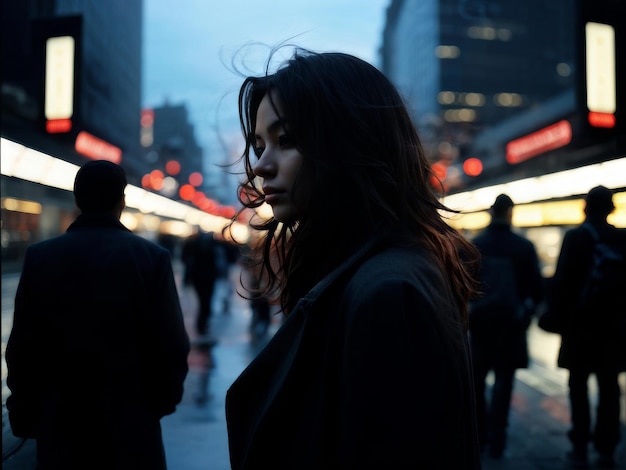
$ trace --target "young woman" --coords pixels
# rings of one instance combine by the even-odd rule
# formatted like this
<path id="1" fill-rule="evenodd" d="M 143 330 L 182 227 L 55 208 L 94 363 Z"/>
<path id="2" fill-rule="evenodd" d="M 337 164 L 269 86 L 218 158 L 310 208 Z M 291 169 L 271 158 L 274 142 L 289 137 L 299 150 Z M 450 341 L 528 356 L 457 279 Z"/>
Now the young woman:
<path id="1" fill-rule="evenodd" d="M 245 208 L 256 208 L 265 202 L 272 207 L 273 217 L 255 227 L 266 235 L 260 261 L 267 293 L 279 292 L 279 301 L 286 318 L 278 332 L 229 389 L 226 406 L 232 469 L 363 469 L 442 468 L 469 469 L 480 468 L 466 328 L 467 304 L 477 288 L 472 269 L 478 258 L 474 247 L 443 220 L 439 212 L 444 209 L 430 183 L 433 176 L 414 126 L 396 89 L 379 70 L 358 58 L 340 53 L 314 53 L 300 49 L 275 73 L 245 79 L 239 95 L 240 120 L 247 147 L 242 155 L 247 177 L 240 190 Z"/>

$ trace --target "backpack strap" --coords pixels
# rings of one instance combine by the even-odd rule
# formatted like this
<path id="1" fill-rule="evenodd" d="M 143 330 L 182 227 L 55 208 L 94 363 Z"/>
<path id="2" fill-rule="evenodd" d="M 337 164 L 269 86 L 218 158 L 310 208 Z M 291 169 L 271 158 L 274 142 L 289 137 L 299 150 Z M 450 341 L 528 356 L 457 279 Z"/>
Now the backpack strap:
<path id="1" fill-rule="evenodd" d="M 598 232 L 596 228 L 588 222 L 582 223 L 582 227 L 586 229 L 591 235 L 595 243 L 599 242 L 600 241 L 600 237 Z"/>

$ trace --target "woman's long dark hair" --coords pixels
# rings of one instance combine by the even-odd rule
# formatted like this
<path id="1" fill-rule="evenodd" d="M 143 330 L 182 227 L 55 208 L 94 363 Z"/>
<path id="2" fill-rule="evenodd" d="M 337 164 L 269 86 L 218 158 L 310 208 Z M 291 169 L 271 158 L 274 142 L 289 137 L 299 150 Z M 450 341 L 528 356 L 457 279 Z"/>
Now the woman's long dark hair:
<path id="1" fill-rule="evenodd" d="M 477 285 L 473 273 L 479 257 L 475 247 L 441 218 L 440 210 L 454 212 L 442 205 L 431 185 L 434 174 L 426 158 L 415 127 L 397 90 L 381 72 L 367 62 L 343 53 L 316 53 L 296 48 L 294 55 L 275 73 L 245 79 L 239 94 L 240 124 L 247 143 L 242 157 L 247 178 L 238 188 L 243 208 L 255 208 L 263 204 L 263 196 L 255 184 L 253 150 L 257 110 L 264 95 L 269 92 L 280 103 L 281 117 L 287 121 L 289 134 L 304 157 L 303 167 L 295 183 L 296 202 L 301 218 L 292 224 L 282 224 L 272 218 L 252 226 L 264 234 L 260 261 L 266 293 L 278 292 L 282 309 L 287 314 L 316 283 L 360 247 L 362 242 L 373 236 L 397 237 L 405 243 L 422 245 L 450 280 L 459 307 L 466 316 L 467 301 L 475 295 Z"/>

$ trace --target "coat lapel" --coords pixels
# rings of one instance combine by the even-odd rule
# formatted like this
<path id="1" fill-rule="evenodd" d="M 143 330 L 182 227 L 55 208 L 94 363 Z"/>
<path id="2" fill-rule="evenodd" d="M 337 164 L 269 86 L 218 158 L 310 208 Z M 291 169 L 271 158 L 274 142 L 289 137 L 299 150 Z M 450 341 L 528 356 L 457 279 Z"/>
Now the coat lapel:
<path id="1" fill-rule="evenodd" d="M 267 345 L 233 383 L 227 393 L 226 408 L 229 434 L 230 438 L 229 445 L 233 468 L 245 468 L 246 461 L 255 439 L 255 435 L 262 425 L 263 421 L 283 386 L 298 355 L 304 333 L 310 321 L 309 312 L 321 296 L 341 278 L 353 272 L 374 248 L 376 243 L 373 239 L 322 280 L 303 298 L 297 304 L 293 311 L 286 319 Z"/>
<path id="2" fill-rule="evenodd" d="M 256 357 L 229 388 L 226 399 L 226 408 L 229 437 L 229 448 L 231 456 L 231 462 L 234 469 L 244 468 L 257 431 L 286 379 L 298 353 L 305 328 L 307 317 L 306 310 L 301 299 L 294 311 L 284 322 L 268 344 Z M 236 435 L 236 439 L 231 438 Z"/>

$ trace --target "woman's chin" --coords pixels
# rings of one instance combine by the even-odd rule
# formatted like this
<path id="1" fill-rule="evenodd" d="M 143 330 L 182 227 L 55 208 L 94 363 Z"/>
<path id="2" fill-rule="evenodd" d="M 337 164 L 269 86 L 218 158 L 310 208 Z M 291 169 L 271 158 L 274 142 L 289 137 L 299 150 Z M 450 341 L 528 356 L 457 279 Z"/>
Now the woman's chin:
<path id="1" fill-rule="evenodd" d="M 297 218 L 297 213 L 294 208 L 281 204 L 276 204 L 272 206 L 273 217 L 276 221 L 283 223 L 289 223 L 294 222 Z"/>

